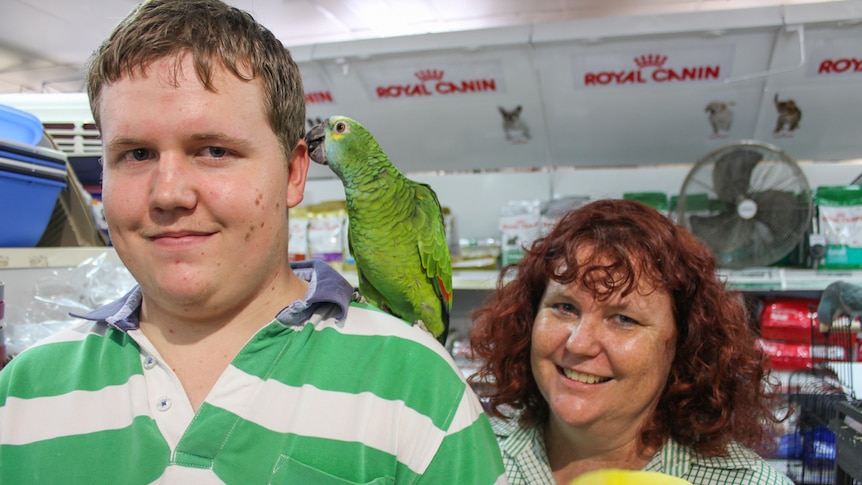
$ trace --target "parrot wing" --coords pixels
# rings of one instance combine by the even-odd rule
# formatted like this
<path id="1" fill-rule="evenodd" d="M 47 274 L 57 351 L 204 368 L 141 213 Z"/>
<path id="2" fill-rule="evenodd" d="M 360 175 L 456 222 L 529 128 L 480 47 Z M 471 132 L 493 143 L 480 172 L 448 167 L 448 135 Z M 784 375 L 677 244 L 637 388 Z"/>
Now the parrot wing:
<path id="1" fill-rule="evenodd" d="M 417 209 L 413 219 L 414 229 L 417 236 L 417 246 L 423 271 L 434 284 L 435 291 L 443 304 L 443 308 L 446 314 L 443 319 L 447 320 L 452 307 L 452 273 L 451 258 L 447 243 L 442 209 L 436 194 L 430 186 L 426 184 L 417 183 L 416 197 L 417 201 Z"/>

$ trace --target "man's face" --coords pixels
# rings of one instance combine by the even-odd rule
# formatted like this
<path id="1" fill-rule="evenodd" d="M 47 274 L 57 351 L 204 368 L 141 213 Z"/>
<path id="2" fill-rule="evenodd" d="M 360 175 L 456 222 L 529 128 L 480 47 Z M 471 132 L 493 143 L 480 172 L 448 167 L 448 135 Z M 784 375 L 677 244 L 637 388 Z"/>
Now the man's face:
<path id="1" fill-rule="evenodd" d="M 287 271 L 287 209 L 301 202 L 308 159 L 303 143 L 292 153 L 290 172 L 282 150 L 266 118 L 260 81 L 244 82 L 221 68 L 215 68 L 213 80 L 217 92 L 206 90 L 195 75 L 190 56 L 181 56 L 181 70 L 173 80 L 176 58 L 172 56 L 152 62 L 145 71 L 105 86 L 101 94 L 101 129 L 104 148 L 103 203 L 113 245 L 152 303 L 220 311 L 261 294 L 282 272 Z"/>

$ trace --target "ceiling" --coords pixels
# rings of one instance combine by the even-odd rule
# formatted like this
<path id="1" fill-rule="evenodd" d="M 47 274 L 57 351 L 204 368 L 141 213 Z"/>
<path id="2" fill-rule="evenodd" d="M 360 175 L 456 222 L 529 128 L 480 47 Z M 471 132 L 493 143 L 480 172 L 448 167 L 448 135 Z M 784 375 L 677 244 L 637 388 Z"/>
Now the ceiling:
<path id="1" fill-rule="evenodd" d="M 469 0 L 227 0 L 232 4 L 250 12 L 278 36 L 286 46 L 292 47 L 419 34 L 461 31 L 534 24 L 553 21 L 622 16 L 632 16 L 783 5 L 794 3 L 812 3 L 831 0 Z M 0 93 L 79 92 L 83 90 L 83 66 L 90 53 L 111 30 L 136 4 L 137 0 L 0 0 Z"/>

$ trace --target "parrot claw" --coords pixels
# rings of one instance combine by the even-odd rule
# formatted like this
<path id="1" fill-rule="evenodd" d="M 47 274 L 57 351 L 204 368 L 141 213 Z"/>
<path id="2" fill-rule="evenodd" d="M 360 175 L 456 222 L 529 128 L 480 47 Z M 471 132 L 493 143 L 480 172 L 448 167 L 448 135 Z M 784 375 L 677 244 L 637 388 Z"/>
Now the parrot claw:
<path id="1" fill-rule="evenodd" d="M 413 326 L 415 326 L 427 332 L 433 336 L 433 333 L 427 328 L 422 320 L 418 320 L 414 321 Z"/>
<path id="2" fill-rule="evenodd" d="M 355 302 L 364 304 L 368 304 L 368 302 L 365 298 L 365 297 L 361 295 L 357 288 L 353 293 L 351 299 Z"/>

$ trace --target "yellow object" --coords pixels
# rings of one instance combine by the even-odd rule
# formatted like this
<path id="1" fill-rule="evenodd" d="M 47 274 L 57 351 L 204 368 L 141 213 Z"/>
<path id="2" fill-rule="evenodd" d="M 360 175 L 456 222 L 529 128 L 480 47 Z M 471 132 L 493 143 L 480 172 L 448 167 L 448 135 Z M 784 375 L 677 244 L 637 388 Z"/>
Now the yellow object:
<path id="1" fill-rule="evenodd" d="M 584 474 L 572 481 L 569 485 L 691 485 L 691 482 L 680 478 L 665 474 L 656 472 L 615 469 L 607 469 L 605 470 L 598 470 Z"/>

